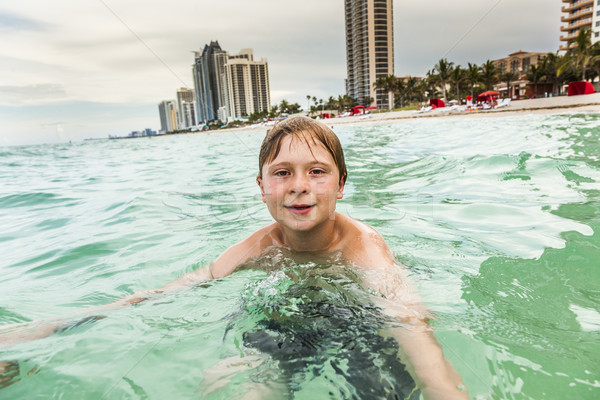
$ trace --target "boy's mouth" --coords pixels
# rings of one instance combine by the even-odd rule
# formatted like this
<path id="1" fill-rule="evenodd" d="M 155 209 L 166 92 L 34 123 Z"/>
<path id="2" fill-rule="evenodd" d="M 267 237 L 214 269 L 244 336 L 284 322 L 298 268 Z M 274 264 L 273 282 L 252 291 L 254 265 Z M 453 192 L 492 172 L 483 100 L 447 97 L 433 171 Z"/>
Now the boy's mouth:
<path id="1" fill-rule="evenodd" d="M 302 204 L 296 204 L 289 206 L 285 206 L 286 209 L 295 214 L 305 214 L 307 213 L 314 208 L 314 205 Z"/>

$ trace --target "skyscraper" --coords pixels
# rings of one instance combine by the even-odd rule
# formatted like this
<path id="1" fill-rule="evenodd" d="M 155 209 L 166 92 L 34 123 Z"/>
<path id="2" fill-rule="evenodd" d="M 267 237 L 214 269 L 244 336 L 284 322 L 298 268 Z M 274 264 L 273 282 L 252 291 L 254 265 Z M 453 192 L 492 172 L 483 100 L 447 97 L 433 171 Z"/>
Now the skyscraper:
<path id="1" fill-rule="evenodd" d="M 347 94 L 353 98 L 359 103 L 364 104 L 368 98 L 373 98 L 378 108 L 388 108 L 387 92 L 383 89 L 375 89 L 374 84 L 378 78 L 394 74 L 393 33 L 393 11 L 392 0 L 345 0 L 346 53 L 347 57 L 347 79 L 346 86 Z"/>
<path id="2" fill-rule="evenodd" d="M 159 112 L 161 124 L 161 133 L 169 132 L 174 131 L 178 129 L 176 103 L 174 100 L 166 100 L 159 103 Z"/>
<path id="3" fill-rule="evenodd" d="M 214 41 L 204 47 L 202 52 L 195 52 L 193 71 L 198 121 L 205 123 L 218 120 L 224 123 L 231 118 L 246 117 L 253 113 L 270 109 L 270 92 L 267 60 L 254 61 L 252 49 L 244 49 L 238 54 L 231 55 L 222 49 L 217 41 Z"/>
<path id="4" fill-rule="evenodd" d="M 193 68 L 193 74 L 196 97 L 197 109 L 197 120 L 204 123 L 218 119 L 218 109 L 225 106 L 224 91 L 220 77 L 224 72 L 224 63 L 226 59 L 226 52 L 221 49 L 218 41 L 211 41 L 211 44 L 205 46 L 202 52 L 195 52 L 195 58 Z"/>
<path id="5" fill-rule="evenodd" d="M 268 69 L 268 65 L 266 60 L 254 61 L 252 49 L 243 49 L 238 55 L 229 55 L 225 66 L 226 82 L 226 86 L 228 90 L 229 115 L 234 118 L 244 117 L 256 112 L 269 110 L 270 106 L 270 93 Z"/>
<path id="6" fill-rule="evenodd" d="M 180 129 L 189 128 L 197 124 L 196 113 L 194 90 L 185 88 L 180 88 L 177 92 L 176 99 L 177 105 L 178 125 Z M 192 112 L 192 115 L 189 113 Z"/>
<path id="7" fill-rule="evenodd" d="M 560 10 L 565 14 L 561 18 L 561 22 L 567 25 L 561 26 L 560 31 L 565 33 L 565 36 L 560 35 L 560 40 L 565 43 L 560 45 L 560 50 L 568 50 L 568 41 L 578 36 L 580 29 L 590 29 L 592 44 L 600 40 L 600 0 L 562 0 L 563 3 L 567 3 Z"/>

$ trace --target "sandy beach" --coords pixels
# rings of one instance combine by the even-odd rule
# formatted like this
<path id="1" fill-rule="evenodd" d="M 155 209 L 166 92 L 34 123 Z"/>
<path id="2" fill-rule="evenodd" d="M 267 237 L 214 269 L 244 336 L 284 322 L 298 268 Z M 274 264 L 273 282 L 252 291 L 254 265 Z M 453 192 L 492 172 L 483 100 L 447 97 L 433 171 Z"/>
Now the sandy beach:
<path id="1" fill-rule="evenodd" d="M 453 111 L 446 107 L 435 109 L 431 111 L 422 113 L 417 113 L 414 111 L 401 111 L 383 112 L 372 114 L 368 117 L 362 116 L 355 116 L 343 118 L 335 118 L 326 120 L 327 125 L 335 125 L 351 123 L 370 123 L 386 121 L 386 122 L 403 119 L 426 118 L 445 118 L 461 116 L 464 117 L 480 117 L 506 115 L 529 113 L 545 113 L 547 114 L 569 112 L 600 112 L 600 93 L 593 93 L 595 94 L 576 96 L 565 96 L 533 99 L 521 100 L 513 100 L 508 106 L 499 109 L 481 110 L 471 112 L 461 111 Z"/>
<path id="2" fill-rule="evenodd" d="M 583 112 L 600 112 L 600 93 L 576 96 L 564 96 L 522 100 L 513 100 L 508 106 L 499 109 L 481 110 L 471 112 L 450 110 L 448 107 L 436 109 L 428 112 L 418 113 L 412 110 L 406 111 L 379 112 L 362 116 L 355 116 L 340 118 L 334 118 L 323 120 L 327 125 L 332 126 L 350 124 L 367 124 L 388 123 L 392 121 L 422 118 L 449 118 L 458 117 L 481 118 L 493 116 L 503 116 L 528 114 L 549 114 Z M 236 128 L 218 130 L 218 132 L 259 130 L 267 126 L 238 127 Z M 208 131 L 211 133 L 216 131 Z"/>

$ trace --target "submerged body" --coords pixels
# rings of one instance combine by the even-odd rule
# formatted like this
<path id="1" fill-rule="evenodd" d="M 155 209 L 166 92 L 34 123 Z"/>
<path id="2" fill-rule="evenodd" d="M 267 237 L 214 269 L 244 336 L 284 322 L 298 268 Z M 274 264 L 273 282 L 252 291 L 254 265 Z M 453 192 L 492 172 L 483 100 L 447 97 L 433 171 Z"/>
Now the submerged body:
<path id="1" fill-rule="evenodd" d="M 257 351 L 268 358 L 252 371 L 253 376 L 270 376 L 269 386 L 278 388 L 282 397 L 292 396 L 312 385 L 327 388 L 331 398 L 397 398 L 418 399 L 420 393 L 405 364 L 400 360 L 398 342 L 382 333 L 387 329 L 401 326 L 396 319 L 387 317 L 374 303 L 375 293 L 366 289 L 360 269 L 346 264 L 342 258 L 333 256 L 323 264 L 296 262 L 292 253 L 286 249 L 272 248 L 262 257 L 239 267 L 268 270 L 267 276 L 248 285 L 242 294 L 239 310 L 231 315 L 227 335 L 234 335 L 249 355 Z"/>

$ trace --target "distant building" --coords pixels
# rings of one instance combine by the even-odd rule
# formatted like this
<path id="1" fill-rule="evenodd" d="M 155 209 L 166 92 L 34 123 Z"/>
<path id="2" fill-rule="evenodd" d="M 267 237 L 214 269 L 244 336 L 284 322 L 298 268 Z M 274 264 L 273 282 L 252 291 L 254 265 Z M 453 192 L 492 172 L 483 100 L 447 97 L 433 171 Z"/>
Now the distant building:
<path id="1" fill-rule="evenodd" d="M 169 132 L 174 131 L 178 129 L 178 125 L 177 120 L 178 120 L 176 102 L 173 100 L 166 100 L 159 103 L 159 113 L 161 124 L 161 133 Z"/>
<path id="2" fill-rule="evenodd" d="M 260 61 L 254 61 L 252 49 L 243 49 L 238 55 L 230 55 L 225 66 L 229 103 L 229 115 L 234 118 L 246 117 L 255 112 L 268 111 L 270 107 L 270 93 L 268 67 L 267 61 L 263 59 Z"/>
<path id="3" fill-rule="evenodd" d="M 182 123 L 182 127 L 187 128 L 191 128 L 197 126 L 196 111 L 195 102 L 189 102 L 183 101 L 181 105 L 182 112 L 181 117 Z"/>
<path id="4" fill-rule="evenodd" d="M 516 78 L 511 84 L 510 91 L 506 82 L 500 82 L 494 86 L 495 90 L 500 92 L 501 96 L 517 99 L 524 95 L 528 89 L 530 83 L 527 79 L 527 74 L 531 66 L 538 64 L 548 54 L 543 52 L 526 52 L 521 50 L 511 54 L 508 57 L 492 61 L 496 67 L 500 75 L 510 72 L 514 73 Z"/>
<path id="5" fill-rule="evenodd" d="M 204 47 L 203 52 L 195 52 L 195 58 L 193 67 L 194 83 L 196 95 L 197 117 L 198 122 L 206 123 L 216 121 L 226 122 L 233 118 L 239 118 L 248 116 L 253 113 L 270 109 L 270 92 L 268 68 L 267 60 L 254 61 L 252 49 L 244 49 L 238 54 L 231 55 L 222 49 L 216 40 Z"/>
<path id="6" fill-rule="evenodd" d="M 587 28 L 590 29 L 592 44 L 600 40 L 600 0 L 562 0 L 563 6 L 561 10 L 564 15 L 561 18 L 561 22 L 567 25 L 561 26 L 560 31 L 565 34 L 560 36 L 560 41 L 564 43 L 560 47 L 561 51 L 567 50 L 569 45 L 568 42 L 579 34 L 579 30 Z"/>
<path id="7" fill-rule="evenodd" d="M 197 124 L 196 113 L 194 90 L 185 88 L 180 88 L 177 92 L 176 97 L 178 124 L 179 129 L 186 129 L 196 125 Z M 190 110 L 192 110 L 194 114 L 190 117 Z"/>
<path id="8" fill-rule="evenodd" d="M 347 67 L 347 94 L 353 98 L 359 103 L 364 103 L 365 98 L 373 97 L 378 108 L 388 108 L 388 93 L 383 89 L 375 89 L 374 84 L 378 78 L 394 74 L 393 29 L 393 0 L 345 0 L 345 20 Z"/>
<path id="9" fill-rule="evenodd" d="M 209 45 L 205 45 L 204 49 L 200 52 L 195 52 L 195 57 L 192 69 L 193 70 L 194 86 L 196 95 L 197 111 L 197 120 L 204 123 L 218 119 L 218 109 L 226 105 L 224 95 L 226 91 L 222 86 L 221 76 L 224 72 L 224 65 L 226 61 L 226 52 L 221 49 L 218 41 L 212 41 Z"/>

